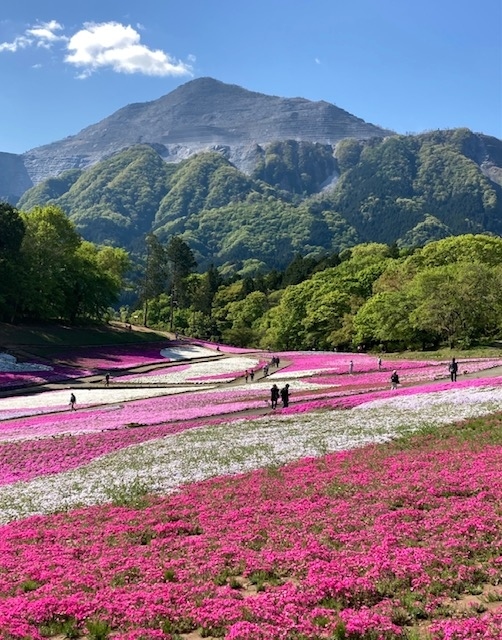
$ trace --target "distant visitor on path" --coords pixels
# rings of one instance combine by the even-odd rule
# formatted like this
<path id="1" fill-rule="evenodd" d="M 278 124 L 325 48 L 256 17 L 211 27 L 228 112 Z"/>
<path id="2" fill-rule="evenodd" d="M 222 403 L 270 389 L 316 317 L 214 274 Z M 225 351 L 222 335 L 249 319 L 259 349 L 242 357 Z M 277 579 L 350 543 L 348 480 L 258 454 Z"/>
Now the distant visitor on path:
<path id="1" fill-rule="evenodd" d="M 354 366 L 353 361 L 354 360 L 350 360 L 349 365 L 349 374 L 352 375 Z"/>
<path id="2" fill-rule="evenodd" d="M 249 376 L 249 371 L 247 370 L 245 370 L 245 374 L 244 375 L 246 384 L 248 382 Z"/>
<path id="3" fill-rule="evenodd" d="M 380 356 L 377 361 L 378 366 L 378 370 L 381 371 L 382 367 L 382 360 Z"/>
<path id="4" fill-rule="evenodd" d="M 449 369 L 451 381 L 453 382 L 457 380 L 458 367 L 458 363 L 456 362 L 455 358 L 451 358 L 453 359 L 449 365 Z"/>
<path id="5" fill-rule="evenodd" d="M 276 409 L 279 397 L 280 394 L 279 389 L 276 384 L 273 384 L 273 385 L 270 390 L 270 394 L 271 402 L 272 409 Z"/>
<path id="6" fill-rule="evenodd" d="M 110 377 L 110 373 L 106 373 L 105 378 L 105 386 L 109 387 Z"/>
<path id="7" fill-rule="evenodd" d="M 399 377 L 396 370 L 394 370 L 391 375 L 391 379 L 390 377 L 391 383 L 391 389 L 396 389 L 400 382 L 399 379 Z"/>
<path id="8" fill-rule="evenodd" d="M 287 384 L 281 389 L 280 394 L 283 406 L 284 407 L 288 407 L 289 403 L 289 384 Z"/>
<path id="9" fill-rule="evenodd" d="M 73 392 L 70 396 L 70 400 L 69 404 L 72 411 L 76 411 L 76 407 L 75 406 L 76 402 L 76 398 Z"/>
<path id="10" fill-rule="evenodd" d="M 251 382 L 253 382 L 255 373 L 253 369 L 250 372 L 250 378 Z"/>

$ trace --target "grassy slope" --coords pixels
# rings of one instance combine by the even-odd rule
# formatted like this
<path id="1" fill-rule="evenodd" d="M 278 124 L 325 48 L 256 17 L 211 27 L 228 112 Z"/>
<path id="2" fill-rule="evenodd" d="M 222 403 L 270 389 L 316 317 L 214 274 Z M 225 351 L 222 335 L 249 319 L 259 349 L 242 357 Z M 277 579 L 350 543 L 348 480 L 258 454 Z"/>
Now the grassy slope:
<path id="1" fill-rule="evenodd" d="M 0 352 L 5 351 L 14 354 L 24 355 L 29 354 L 45 356 L 55 347 L 73 347 L 146 343 L 166 339 L 166 334 L 136 327 L 130 332 L 121 323 L 83 326 L 48 325 L 13 325 L 0 323 Z"/>

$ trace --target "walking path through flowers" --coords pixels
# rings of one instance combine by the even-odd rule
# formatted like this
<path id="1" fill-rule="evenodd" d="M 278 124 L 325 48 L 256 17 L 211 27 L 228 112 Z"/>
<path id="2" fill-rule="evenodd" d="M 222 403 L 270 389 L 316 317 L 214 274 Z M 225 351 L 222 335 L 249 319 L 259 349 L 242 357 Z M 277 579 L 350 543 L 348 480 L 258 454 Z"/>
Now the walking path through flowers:
<path id="1" fill-rule="evenodd" d="M 52 370 L 0 357 L 0 445 L 0 628 L 12 640 L 56 636 L 72 625 L 79 634 L 92 636 L 91 624 L 109 624 L 113 639 L 132 640 L 221 637 L 237 640 L 311 638 L 403 638 L 415 620 L 427 619 L 427 637 L 447 640 L 502 637 L 502 610 L 492 605 L 483 616 L 476 610 L 453 621 L 444 613 L 454 585 L 487 584 L 496 603 L 502 546 L 502 527 L 496 506 L 502 498 L 502 451 L 499 445 L 466 454 L 465 445 L 452 440 L 449 449 L 429 451 L 425 446 L 404 455 L 374 446 L 414 433 L 439 433 L 441 426 L 502 412 L 502 358 L 461 360 L 458 381 L 450 382 L 446 362 L 383 360 L 367 354 L 315 352 L 267 353 L 172 341 L 142 350 L 106 349 L 55 355 Z M 273 410 L 269 404 L 271 384 L 290 389 L 290 405 Z M 398 368 L 402 386 L 391 391 L 388 377 Z M 77 395 L 75 412 L 68 404 L 71 391 Z M 486 553 L 488 537 L 494 553 Z M 479 581 L 472 578 L 478 565 Z M 389 511 L 389 503 L 402 505 Z"/>

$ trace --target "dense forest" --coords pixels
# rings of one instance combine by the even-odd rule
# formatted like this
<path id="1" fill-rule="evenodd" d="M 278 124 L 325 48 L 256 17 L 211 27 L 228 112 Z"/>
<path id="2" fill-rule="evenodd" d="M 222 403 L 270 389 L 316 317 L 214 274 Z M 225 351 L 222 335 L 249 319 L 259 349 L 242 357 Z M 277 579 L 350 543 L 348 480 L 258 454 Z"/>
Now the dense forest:
<path id="1" fill-rule="evenodd" d="M 36 207 L 28 214 L 20 212 L 7 203 L 0 203 L 0 309 L 0 321 L 13 322 L 27 320 L 44 321 L 102 320 L 112 304 L 118 302 L 124 283 L 124 276 L 130 269 L 131 264 L 127 252 L 121 248 L 99 247 L 82 239 L 71 222 L 62 210 L 54 206 Z"/>
<path id="2" fill-rule="evenodd" d="M 202 153 L 178 164 L 166 163 L 153 146 L 141 145 L 129 148 L 84 171 L 72 170 L 50 179 L 26 192 L 16 206 L 23 211 L 46 205 L 58 206 L 66 213 L 80 235 L 92 243 L 124 248 L 136 259 L 144 260 L 144 236 L 152 232 L 164 243 L 175 234 L 190 246 L 201 272 L 215 265 L 223 275 L 256 276 L 274 269 L 284 270 L 297 254 L 319 260 L 362 243 L 376 242 L 407 249 L 454 235 L 484 233 L 502 234 L 502 141 L 462 129 L 430 132 L 415 136 L 393 136 L 363 141 L 345 138 L 335 146 L 293 141 L 273 142 L 259 153 L 259 161 L 249 174 L 242 173 L 219 153 Z"/>
<path id="3" fill-rule="evenodd" d="M 0 320 L 6 322 L 39 321 L 78 322 L 114 318 L 184 333 L 193 337 L 210 338 L 236 345 L 276 349 L 353 349 L 359 346 L 383 351 L 412 348 L 431 349 L 443 344 L 466 346 L 501 335 L 502 326 L 502 239 L 489 234 L 466 234 L 433 241 L 420 248 L 400 248 L 397 244 L 365 243 L 318 258 L 297 254 L 284 270 L 268 270 L 254 276 L 224 273 L 213 265 L 201 272 L 193 251 L 181 235 L 171 234 L 166 241 L 151 232 L 143 237 L 142 261 L 134 261 L 124 249 L 96 245 L 81 239 L 73 222 L 55 205 L 34 208 L 30 213 L 21 212 L 7 204 L 0 204 Z"/>

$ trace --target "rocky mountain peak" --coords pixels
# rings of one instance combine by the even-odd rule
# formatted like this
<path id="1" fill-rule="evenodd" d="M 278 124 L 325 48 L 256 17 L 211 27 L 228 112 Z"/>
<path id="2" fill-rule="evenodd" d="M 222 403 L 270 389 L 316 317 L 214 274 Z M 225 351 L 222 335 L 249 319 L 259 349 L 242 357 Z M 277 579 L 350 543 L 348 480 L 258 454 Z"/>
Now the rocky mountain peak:
<path id="1" fill-rule="evenodd" d="M 188 82 L 154 101 L 127 105 L 103 120 L 84 129 L 75 135 L 31 150 L 22 155 L 23 164 L 33 185 L 68 169 L 89 167 L 106 157 L 123 149 L 138 144 L 153 144 L 167 162 L 177 162 L 203 150 L 218 150 L 239 168 L 247 172 L 252 167 L 256 145 L 266 145 L 271 142 L 289 139 L 335 145 L 341 139 L 349 137 L 360 139 L 385 136 L 392 133 L 364 121 L 332 104 L 322 101 L 316 102 L 301 98 L 285 98 L 249 91 L 237 85 L 228 84 L 205 76 Z"/>

